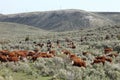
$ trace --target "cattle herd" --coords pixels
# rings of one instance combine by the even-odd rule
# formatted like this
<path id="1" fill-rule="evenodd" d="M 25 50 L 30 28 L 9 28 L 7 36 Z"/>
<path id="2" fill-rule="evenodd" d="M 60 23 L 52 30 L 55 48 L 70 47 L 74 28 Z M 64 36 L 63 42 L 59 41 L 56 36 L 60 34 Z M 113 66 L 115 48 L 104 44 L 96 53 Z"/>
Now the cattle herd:
<path id="1" fill-rule="evenodd" d="M 22 61 L 29 60 L 34 62 L 35 61 L 39 58 L 52 58 L 57 56 L 57 51 L 55 50 L 51 50 L 52 48 L 50 47 L 53 47 L 50 41 L 49 40 L 47 44 L 48 50 L 45 52 L 44 52 L 37 50 L 30 50 L 32 51 L 28 50 L 15 50 L 11 51 L 7 50 L 0 50 L 0 59 L 1 63 L 4 62 L 13 62 L 17 63 L 18 61 Z M 66 49 L 62 49 L 60 53 L 62 54 L 66 54 L 64 55 L 68 56 L 66 57 L 70 59 L 73 66 L 83 67 L 87 67 L 86 60 L 82 58 L 81 58 L 75 54 L 70 51 Z M 112 58 L 113 56 L 116 57 L 118 56 L 118 53 L 109 53 L 113 51 L 113 49 L 111 48 L 104 48 L 104 54 L 102 56 L 98 56 L 94 57 L 93 62 L 90 64 L 93 65 L 98 63 L 102 63 L 104 65 L 106 61 L 112 63 Z M 68 42 L 67 46 L 68 44 L 69 48 L 75 49 L 76 47 L 74 43 L 68 40 L 65 40 Z M 82 52 L 81 54 L 85 55 L 90 54 L 90 52 Z M 59 48 L 61 48 L 59 41 L 56 42 L 56 43 Z M 42 47 L 45 45 L 43 44 L 35 44 L 38 46 Z"/>

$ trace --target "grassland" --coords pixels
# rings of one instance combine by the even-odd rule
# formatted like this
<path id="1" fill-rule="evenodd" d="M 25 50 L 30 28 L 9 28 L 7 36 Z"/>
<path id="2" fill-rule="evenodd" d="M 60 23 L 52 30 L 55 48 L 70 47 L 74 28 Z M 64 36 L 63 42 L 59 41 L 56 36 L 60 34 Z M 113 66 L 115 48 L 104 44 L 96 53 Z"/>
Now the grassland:
<path id="1" fill-rule="evenodd" d="M 40 42 L 46 43 L 49 38 L 54 44 L 56 40 L 60 40 L 60 45 L 61 43 L 62 48 L 53 47 L 52 49 L 57 51 L 57 56 L 53 58 L 40 58 L 36 61 L 35 62 L 29 61 L 23 62 L 25 61 L 20 61 L 16 64 L 12 62 L 0 63 L 0 80 L 119 80 L 120 78 L 120 51 L 120 26 L 113 26 L 95 27 L 89 28 L 76 30 L 76 31 L 56 32 L 49 32 L 28 26 L 22 25 L 17 26 L 15 22 L 15 24 L 11 23 L 5 23 L 1 22 L 0 25 L 0 50 L 4 50 L 6 49 L 12 51 L 12 50 L 21 49 L 30 50 L 34 50 L 36 47 L 33 42 L 41 43 Z M 113 57 L 112 60 L 113 60 L 112 64 L 108 62 L 107 61 L 103 67 L 102 63 L 93 65 L 90 64 L 93 60 L 95 56 L 99 56 L 104 54 L 104 47 L 106 47 L 106 46 L 110 47 L 114 49 L 114 52 L 117 52 L 119 56 L 117 57 Z M 71 51 L 72 53 L 76 54 L 81 58 L 86 58 L 87 67 L 86 68 L 74 66 L 72 66 L 71 62 L 67 56 L 60 53 L 62 49 L 66 49 Z M 76 49 L 72 49 L 67 47 L 65 40 L 67 38 L 71 40 L 75 43 L 76 47 Z M 87 51 L 93 54 L 83 55 L 82 54 L 83 51 Z M 47 51 L 46 45 L 42 48 L 40 48 L 40 51 Z M 29 37 L 29 41 L 26 42 L 24 38 Z M 82 43 L 81 39 L 83 39 Z M 21 43 L 18 42 L 22 41 L 21 42 Z"/>

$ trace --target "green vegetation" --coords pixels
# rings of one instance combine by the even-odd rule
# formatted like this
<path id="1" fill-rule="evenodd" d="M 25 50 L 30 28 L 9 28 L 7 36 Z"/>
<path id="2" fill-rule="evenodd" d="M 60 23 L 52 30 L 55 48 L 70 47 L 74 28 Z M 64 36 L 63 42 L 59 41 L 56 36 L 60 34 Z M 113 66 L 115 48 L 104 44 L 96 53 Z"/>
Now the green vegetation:
<path id="1" fill-rule="evenodd" d="M 12 62 L 0 63 L 0 80 L 119 80 L 120 78 L 120 53 L 119 55 L 120 49 L 120 41 L 118 37 L 120 33 L 120 26 L 113 26 L 95 27 L 82 29 L 74 31 L 59 32 L 49 32 L 32 27 L 24 25 L 14 23 L 10 23 L 4 22 L 6 23 L 1 22 L 0 25 L 0 50 L 4 50 L 6 49 L 11 51 L 14 50 L 18 49 L 33 50 L 37 48 L 41 48 L 39 50 L 45 52 L 43 51 L 47 51 L 46 45 L 42 48 L 38 47 L 35 46 L 33 42 L 40 43 L 46 43 L 49 38 L 55 46 L 52 49 L 57 51 L 57 56 L 53 58 L 40 58 L 35 61 L 36 62 L 28 61 L 19 61 L 16 63 Z M 99 56 L 104 54 L 104 47 L 108 46 L 114 49 L 114 52 L 118 52 L 119 57 L 114 57 L 112 58 L 113 62 L 112 63 L 106 62 L 104 66 L 100 63 L 101 64 L 90 65 L 93 60 L 95 56 Z M 62 55 L 61 52 L 62 49 L 66 49 L 71 51 L 72 53 L 76 54 L 81 58 L 86 58 L 87 68 L 81 67 L 72 66 L 71 60 L 65 55 Z M 72 48 L 67 47 L 67 43 L 65 42 L 66 38 L 71 40 L 75 43 L 76 47 L 75 49 L 70 49 Z M 56 40 L 60 40 L 60 44 L 62 48 L 57 48 L 55 44 Z M 92 53 L 87 55 L 82 55 L 82 51 L 86 51 Z M 29 35 L 29 38 L 26 42 L 25 40 Z"/>

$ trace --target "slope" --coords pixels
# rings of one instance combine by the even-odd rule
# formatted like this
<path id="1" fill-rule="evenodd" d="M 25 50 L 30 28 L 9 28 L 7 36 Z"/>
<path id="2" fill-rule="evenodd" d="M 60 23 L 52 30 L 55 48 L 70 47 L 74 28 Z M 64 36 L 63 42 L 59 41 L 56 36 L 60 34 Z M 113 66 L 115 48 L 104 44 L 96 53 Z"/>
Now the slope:
<path id="1" fill-rule="evenodd" d="M 63 31 L 76 30 L 81 28 L 90 27 L 104 26 L 108 25 L 113 24 L 113 23 L 114 22 L 109 19 L 103 17 L 94 13 L 81 10 L 67 9 L 69 10 L 62 10 L 54 11 L 38 12 L 23 13 L 17 14 L 12 14 L 0 17 L 0 21 L 5 22 L 11 22 L 23 24 L 37 27 L 45 30 L 56 31 Z"/>

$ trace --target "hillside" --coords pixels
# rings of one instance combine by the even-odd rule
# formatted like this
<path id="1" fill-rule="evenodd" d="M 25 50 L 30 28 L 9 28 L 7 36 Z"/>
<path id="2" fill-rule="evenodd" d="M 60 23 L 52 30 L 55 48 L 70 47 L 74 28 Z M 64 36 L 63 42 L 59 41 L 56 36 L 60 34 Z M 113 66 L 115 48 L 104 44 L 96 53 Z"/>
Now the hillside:
<path id="1" fill-rule="evenodd" d="M 2 42 L 0 39 L 0 50 L 4 50 L 15 51 L 23 50 L 33 52 L 35 51 L 32 51 L 38 49 L 41 55 L 43 51 L 45 55 L 46 53 L 48 48 L 47 48 L 46 44 L 49 38 L 52 42 L 54 46 L 50 49 L 56 52 L 55 56 L 47 58 L 45 57 L 38 57 L 37 60 L 33 61 L 34 55 L 35 57 L 38 53 L 36 53 L 32 56 L 27 56 L 27 58 L 23 58 L 22 61 L 19 57 L 19 61 L 13 62 L 4 62 L 0 59 L 1 64 L 0 65 L 0 80 L 97 80 L 119 80 L 120 78 L 120 50 L 120 35 L 119 37 L 120 31 L 120 26 L 114 26 L 98 27 L 94 27 L 82 29 L 74 31 L 56 32 L 51 32 L 48 34 L 43 35 L 45 31 L 44 32 L 39 29 L 33 30 L 36 29 L 25 25 L 10 23 L 3 23 L 2 21 L 0 32 L 6 32 L 1 34 L 2 35 L 11 35 L 6 38 L 7 39 L 11 41 L 6 42 Z M 76 56 L 77 56 L 77 59 L 83 60 L 86 64 L 86 68 L 82 66 L 73 65 L 69 55 L 63 54 L 62 50 L 69 50 L 67 51 Z M 111 62 L 110 62 L 106 60 L 104 64 L 102 62 L 98 63 L 94 63 L 95 58 L 100 56 L 104 56 L 113 61 Z M 113 49 L 111 52 L 106 54 L 103 49 L 107 46 Z M 73 48 L 69 47 L 69 40 L 67 43 L 66 39 L 70 40 L 71 43 L 71 40 L 76 47 L 77 48 Z M 24 33 L 26 36 L 27 32 L 30 36 L 30 40 L 28 41 L 23 41 L 25 40 Z M 44 43 L 43 47 L 38 46 L 34 43 Z M 60 40 L 60 47 L 57 46 L 56 43 L 57 40 Z M 114 56 L 108 57 L 108 54 L 116 54 L 119 56 Z M 10 37 L 16 36 L 18 37 L 12 38 Z M 19 35 L 22 38 L 18 38 Z M 107 34 L 109 37 L 106 38 Z M 11 54 L 10 52 L 6 55 Z M 37 32 L 43 32 L 41 33 L 37 34 L 39 33 Z M 41 38 L 40 35 L 42 35 L 43 36 Z M 82 54 L 85 53 L 87 54 Z"/>
<path id="2" fill-rule="evenodd" d="M 105 17 L 113 21 L 117 24 L 120 24 L 119 21 L 120 23 L 120 12 L 97 12 L 98 15 Z"/>
<path id="3" fill-rule="evenodd" d="M 0 21 L 5 22 L 11 22 L 23 24 L 37 27 L 45 30 L 56 31 L 64 31 L 75 30 L 86 27 L 91 27 L 104 26 L 113 24 L 113 21 L 107 18 L 106 18 L 94 13 L 81 10 L 75 10 L 70 9 L 66 10 L 62 10 L 54 11 L 38 12 L 23 13 L 17 14 L 12 14 L 8 15 L 0 16 Z"/>
<path id="4" fill-rule="evenodd" d="M 40 28 L 36 28 L 34 27 L 21 24 L 6 22 L 0 22 L 0 35 L 1 39 L 0 40 L 3 39 L 7 39 L 21 37 L 22 36 L 23 37 L 29 35 L 33 36 L 37 34 L 41 34 L 41 35 L 45 33 L 47 33 L 47 31 L 39 29 Z"/>

